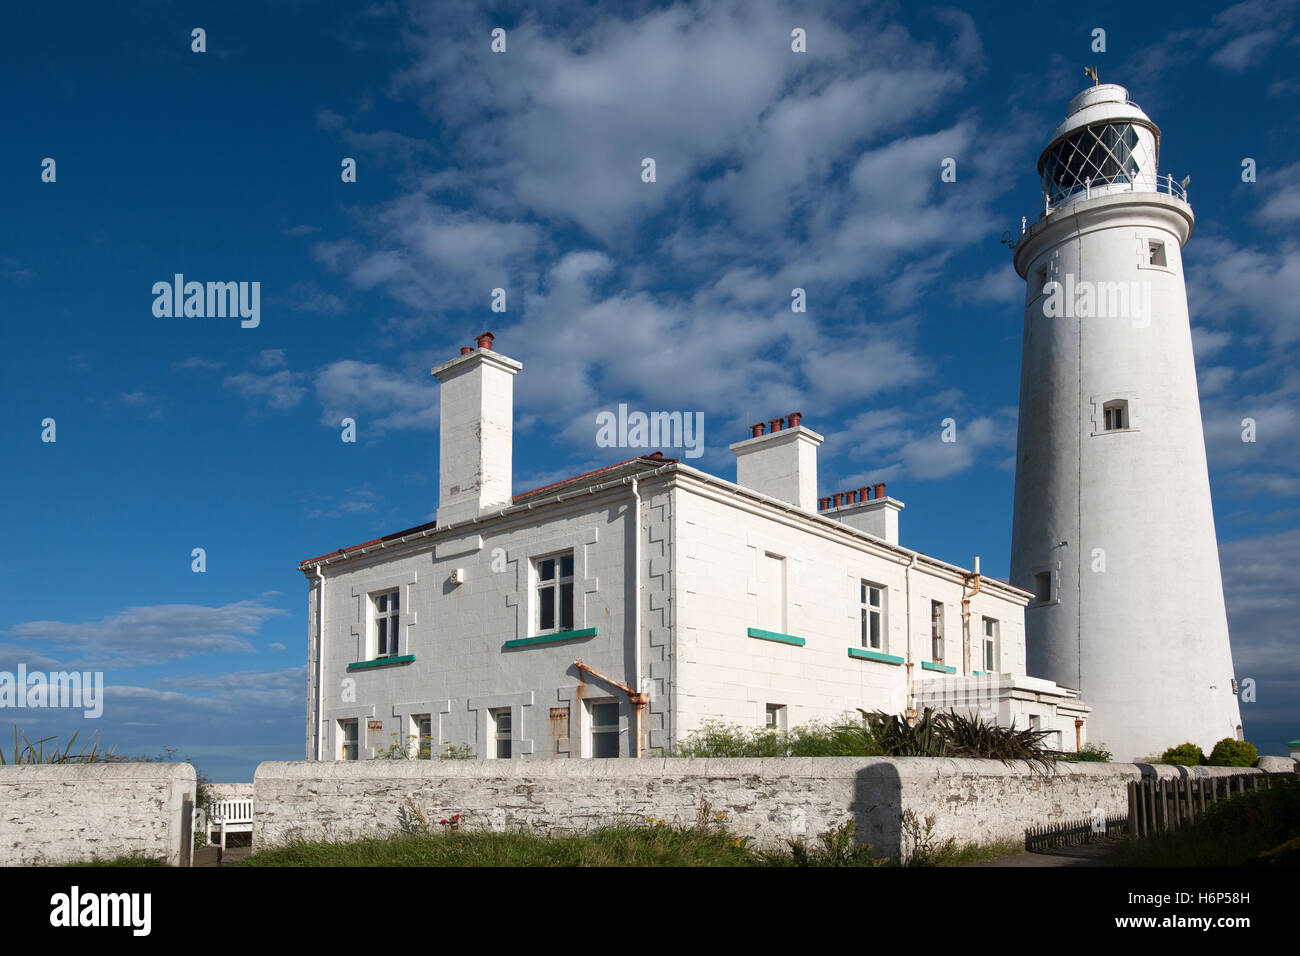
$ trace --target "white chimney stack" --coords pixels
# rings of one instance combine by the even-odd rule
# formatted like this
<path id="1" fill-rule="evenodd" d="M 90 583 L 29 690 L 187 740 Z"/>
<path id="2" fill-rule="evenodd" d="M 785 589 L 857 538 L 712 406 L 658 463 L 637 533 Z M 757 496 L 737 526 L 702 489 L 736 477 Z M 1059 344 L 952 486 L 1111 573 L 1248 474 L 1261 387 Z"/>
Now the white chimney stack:
<path id="1" fill-rule="evenodd" d="M 751 426 L 752 437 L 729 446 L 737 458 L 737 484 L 769 496 L 783 500 L 810 512 L 817 511 L 817 449 L 824 440 L 823 436 L 801 425 L 802 412 L 795 412 L 784 418 L 778 418 Z"/>
<path id="2" fill-rule="evenodd" d="M 509 505 L 512 500 L 512 454 L 513 378 L 523 364 L 492 351 L 493 335 L 487 331 L 477 338 L 477 349 L 462 348 L 460 356 L 431 370 L 441 384 L 440 411 L 439 497 L 436 520 L 440 526 L 479 516 L 484 510 Z"/>

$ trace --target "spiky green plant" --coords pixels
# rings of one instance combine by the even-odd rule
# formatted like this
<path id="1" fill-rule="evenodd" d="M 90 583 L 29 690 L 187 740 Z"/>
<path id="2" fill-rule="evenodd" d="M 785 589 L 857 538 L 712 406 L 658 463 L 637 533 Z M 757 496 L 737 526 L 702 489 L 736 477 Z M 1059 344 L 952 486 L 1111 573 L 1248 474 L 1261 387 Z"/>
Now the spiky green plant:
<path id="1" fill-rule="evenodd" d="M 11 758 L 6 758 L 3 747 L 0 747 L 0 765 L 87 763 L 108 762 L 114 759 L 113 753 L 100 750 L 98 737 L 84 744 L 80 750 L 74 750 L 79 732 L 74 732 L 65 745 L 54 744 L 47 752 L 46 746 L 49 742 L 58 740 L 54 735 L 30 741 L 15 724 Z"/>

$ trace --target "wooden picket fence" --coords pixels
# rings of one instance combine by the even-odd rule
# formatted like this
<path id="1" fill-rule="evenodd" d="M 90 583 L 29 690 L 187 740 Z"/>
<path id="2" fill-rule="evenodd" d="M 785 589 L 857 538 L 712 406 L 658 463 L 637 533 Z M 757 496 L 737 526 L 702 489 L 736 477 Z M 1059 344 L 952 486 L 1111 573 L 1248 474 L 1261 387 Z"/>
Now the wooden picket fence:
<path id="1" fill-rule="evenodd" d="M 1276 775 L 1259 773 L 1244 773 L 1215 777 L 1183 777 L 1162 779 L 1146 778 L 1128 783 L 1128 833 L 1136 838 L 1173 830 L 1192 822 L 1217 802 L 1251 791 L 1268 788 Z"/>
<path id="2" fill-rule="evenodd" d="M 1025 838 L 1026 851 L 1038 851 L 1060 847 L 1081 845 L 1122 838 L 1128 834 L 1128 818 L 1122 814 L 1104 818 L 1104 827 L 1097 826 L 1091 816 L 1027 828 Z"/>

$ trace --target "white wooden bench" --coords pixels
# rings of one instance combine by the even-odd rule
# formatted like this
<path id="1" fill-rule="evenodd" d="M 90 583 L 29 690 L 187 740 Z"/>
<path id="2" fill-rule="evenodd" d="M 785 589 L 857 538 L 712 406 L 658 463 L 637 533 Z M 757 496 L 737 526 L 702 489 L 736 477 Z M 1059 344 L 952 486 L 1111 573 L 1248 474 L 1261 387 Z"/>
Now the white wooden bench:
<path id="1" fill-rule="evenodd" d="M 227 833 L 253 833 L 253 801 L 250 799 L 218 800 L 211 807 L 206 826 L 206 835 L 208 843 L 212 843 L 212 829 L 218 830 L 220 851 L 224 853 Z"/>

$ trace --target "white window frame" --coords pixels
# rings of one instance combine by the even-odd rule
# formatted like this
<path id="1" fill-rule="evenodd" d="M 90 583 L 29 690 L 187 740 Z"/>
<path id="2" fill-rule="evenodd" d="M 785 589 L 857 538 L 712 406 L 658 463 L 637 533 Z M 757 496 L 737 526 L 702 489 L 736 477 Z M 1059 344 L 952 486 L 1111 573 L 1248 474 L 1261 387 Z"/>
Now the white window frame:
<path id="1" fill-rule="evenodd" d="M 982 616 L 983 625 L 981 639 L 981 669 L 989 673 L 995 673 L 999 671 L 998 662 L 998 650 L 1000 625 L 998 620 L 987 616 Z"/>
<path id="2" fill-rule="evenodd" d="M 338 755 L 337 759 L 345 761 L 354 761 L 359 760 L 362 743 L 361 738 L 360 718 L 343 718 L 337 720 L 338 732 Z M 352 746 L 353 754 L 350 758 L 348 755 L 348 728 L 353 729 Z"/>
<path id="3" fill-rule="evenodd" d="M 1092 408 L 1092 436 L 1099 436 L 1132 433 L 1141 430 L 1139 396 L 1133 392 L 1115 392 L 1090 396 Z M 1105 406 L 1116 402 L 1124 402 L 1125 427 L 1118 429 L 1106 429 Z"/>
<path id="4" fill-rule="evenodd" d="M 946 610 L 943 602 L 931 599 L 930 621 L 931 625 L 931 659 L 933 663 L 943 664 L 945 660 L 946 648 Z M 935 624 L 936 618 L 935 613 L 936 607 L 939 612 L 937 617 L 938 625 L 937 630 Z M 936 647 L 940 650 L 939 655 L 935 654 Z"/>
<path id="5" fill-rule="evenodd" d="M 622 707 L 620 701 L 616 698 L 594 699 L 586 701 L 587 713 L 587 732 L 589 753 L 592 758 L 596 758 L 596 739 L 598 735 L 605 736 L 613 736 L 616 742 L 616 757 L 622 755 Z M 614 724 L 597 724 L 595 719 L 597 707 L 602 705 L 613 705 L 616 710 L 617 716 Z"/>
<path id="6" fill-rule="evenodd" d="M 533 636 L 561 633 L 579 628 L 577 613 L 577 570 L 575 548 L 570 548 L 533 557 L 530 562 L 532 578 L 531 593 L 534 607 L 532 612 Z M 542 593 L 548 590 L 553 591 L 555 596 L 553 605 L 554 627 L 542 628 Z M 563 627 L 563 587 L 565 583 L 569 585 L 570 604 L 569 611 L 570 625 Z M 548 561 L 555 561 L 555 578 L 545 581 L 541 579 L 542 565 Z M 566 557 L 570 563 L 570 573 L 566 576 L 561 574 L 562 562 Z"/>
<path id="7" fill-rule="evenodd" d="M 493 759 L 511 759 L 515 753 L 514 742 L 514 713 L 511 707 L 489 708 L 488 714 L 490 739 L 488 758 Z M 503 756 L 500 752 L 502 743 L 507 751 Z M 500 729 L 503 717 L 506 724 L 505 730 Z"/>
<path id="8" fill-rule="evenodd" d="M 1034 585 L 1033 590 L 1034 597 L 1026 607 L 1032 608 L 1060 604 L 1059 585 L 1059 564 L 1037 566 L 1031 569 L 1031 577 Z M 1038 576 L 1046 573 L 1049 577 L 1049 597 L 1045 599 L 1039 599 L 1037 590 Z"/>
<path id="9" fill-rule="evenodd" d="M 788 710 L 786 704 L 766 703 L 765 708 L 765 729 L 778 731 L 782 733 L 786 732 Z"/>
<path id="10" fill-rule="evenodd" d="M 1137 233 L 1138 249 L 1138 269 L 1143 270 L 1151 270 L 1163 272 L 1170 274 L 1176 274 L 1176 269 L 1170 264 L 1173 258 L 1172 253 L 1176 247 L 1171 244 L 1169 236 L 1162 234 L 1153 235 Z M 1152 261 L 1152 243 L 1159 244 L 1163 249 L 1165 264 L 1161 265 Z"/>
<path id="11" fill-rule="evenodd" d="M 883 585 L 861 578 L 859 595 L 860 601 L 860 635 L 863 648 L 887 653 L 888 639 L 888 588 Z M 878 618 L 879 645 L 875 646 L 870 643 L 870 620 L 873 616 Z M 875 605 L 870 604 L 870 592 L 873 588 L 878 592 L 879 603 Z"/>
<path id="12" fill-rule="evenodd" d="M 411 755 L 413 759 L 429 760 L 435 757 L 433 750 L 433 714 L 410 714 L 411 727 L 413 740 L 411 742 L 414 751 Z"/>
<path id="13" fill-rule="evenodd" d="M 368 628 L 370 635 L 370 652 L 367 659 L 376 660 L 401 655 L 401 637 L 403 626 L 402 593 L 402 588 L 398 586 L 375 591 L 369 593 L 370 622 Z M 395 597 L 397 604 L 396 609 L 390 606 L 381 611 L 379 605 L 380 599 L 387 599 Z M 381 651 L 380 636 L 381 621 L 385 624 L 385 641 L 389 648 L 386 652 Z"/>

